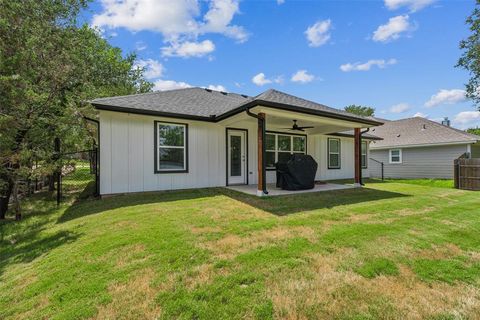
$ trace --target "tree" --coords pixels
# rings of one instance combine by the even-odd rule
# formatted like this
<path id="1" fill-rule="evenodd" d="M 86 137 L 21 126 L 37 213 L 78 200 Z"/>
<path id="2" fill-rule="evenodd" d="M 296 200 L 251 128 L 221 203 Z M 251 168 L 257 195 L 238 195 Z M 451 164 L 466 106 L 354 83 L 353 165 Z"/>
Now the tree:
<path id="1" fill-rule="evenodd" d="M 474 128 L 470 128 L 465 131 L 472 134 L 479 135 L 480 137 L 480 128 L 478 127 Z"/>
<path id="2" fill-rule="evenodd" d="M 371 107 L 366 106 L 354 105 L 349 105 L 349 106 L 344 107 L 345 111 L 358 115 L 365 116 L 374 116 L 375 109 Z"/>
<path id="3" fill-rule="evenodd" d="M 472 34 L 467 38 L 460 42 L 460 49 L 464 51 L 456 66 L 468 70 L 470 74 L 470 78 L 466 86 L 466 96 L 472 100 L 480 111 L 480 96 L 478 91 L 480 84 L 480 0 L 477 0 L 475 8 L 472 14 L 466 19 L 466 23 L 469 27 Z"/>
<path id="4" fill-rule="evenodd" d="M 129 94 L 150 91 L 153 85 L 143 78 L 143 69 L 134 68 L 135 55 L 128 55 L 124 58 L 119 48 L 114 48 L 101 38 L 99 32 L 85 25 L 79 26 L 77 18 L 81 9 L 86 8 L 87 0 L 30 0 L 18 1 L 0 0 L 0 85 L 0 220 L 4 217 L 11 196 L 13 200 L 13 207 L 17 220 L 21 217 L 18 193 L 23 181 L 39 175 L 53 172 L 57 165 L 52 158 L 53 141 L 55 137 L 59 137 L 64 147 L 74 149 L 85 142 L 88 134 L 83 121 L 84 116 L 95 117 L 95 111 L 87 101 L 95 97 Z M 33 158 L 42 159 L 42 166 L 33 166 Z"/>

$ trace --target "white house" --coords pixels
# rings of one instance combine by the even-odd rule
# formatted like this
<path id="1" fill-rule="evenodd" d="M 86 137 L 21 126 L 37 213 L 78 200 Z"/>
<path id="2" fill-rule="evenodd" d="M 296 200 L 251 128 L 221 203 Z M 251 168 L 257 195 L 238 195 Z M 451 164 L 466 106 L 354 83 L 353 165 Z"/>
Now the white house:
<path id="1" fill-rule="evenodd" d="M 255 97 L 200 88 L 189 88 L 169 91 L 96 99 L 91 102 L 99 112 L 100 132 L 100 191 L 101 195 L 133 192 L 226 186 L 240 184 L 257 184 L 258 195 L 265 195 L 271 183 L 276 182 L 274 163 L 294 153 L 310 154 L 319 164 L 315 180 L 325 180 L 355 178 L 356 184 L 361 182 L 361 166 L 366 167 L 368 156 L 368 143 L 376 137 L 365 133 L 360 129 L 381 125 L 378 120 L 359 116 L 274 90 L 269 90 Z M 363 170 L 363 175 L 368 175 L 368 170 Z"/>
<path id="2" fill-rule="evenodd" d="M 371 176 L 376 177 L 381 176 L 381 163 L 383 163 L 384 178 L 443 178 L 452 179 L 454 174 L 454 160 L 465 154 L 471 157 L 480 158 L 480 137 L 421 117 L 415 117 L 392 121 L 385 121 L 384 125 L 370 129 L 371 133 L 381 138 L 370 145 L 370 154 L 369 167 Z"/>

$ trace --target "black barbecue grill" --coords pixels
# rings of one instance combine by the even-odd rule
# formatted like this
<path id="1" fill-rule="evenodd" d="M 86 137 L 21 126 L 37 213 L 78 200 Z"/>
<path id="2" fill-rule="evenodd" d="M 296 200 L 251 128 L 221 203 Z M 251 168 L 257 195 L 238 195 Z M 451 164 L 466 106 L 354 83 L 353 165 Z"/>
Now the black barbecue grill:
<path id="1" fill-rule="evenodd" d="M 295 154 L 290 157 L 290 159 L 284 162 L 280 162 L 276 163 L 277 182 L 276 187 L 286 190 L 298 190 L 313 189 L 315 185 L 315 177 L 318 165 L 316 161 L 309 155 Z"/>

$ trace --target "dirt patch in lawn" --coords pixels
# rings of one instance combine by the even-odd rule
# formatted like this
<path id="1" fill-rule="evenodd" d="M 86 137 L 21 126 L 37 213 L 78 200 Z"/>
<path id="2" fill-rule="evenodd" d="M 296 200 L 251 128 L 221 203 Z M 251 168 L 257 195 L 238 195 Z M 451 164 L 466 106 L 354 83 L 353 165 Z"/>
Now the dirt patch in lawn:
<path id="1" fill-rule="evenodd" d="M 414 254 L 415 257 L 438 260 L 441 259 L 447 259 L 461 255 L 464 253 L 459 247 L 453 244 L 447 244 L 443 246 L 434 245 L 429 249 L 425 249 L 418 251 Z"/>
<path id="2" fill-rule="evenodd" d="M 143 244 L 133 244 L 135 245 L 126 246 L 121 250 L 115 254 L 116 258 L 116 266 L 121 268 L 129 265 L 144 262 L 147 258 L 145 254 L 145 248 Z"/>
<path id="3" fill-rule="evenodd" d="M 222 231 L 223 230 L 219 227 L 200 227 L 192 226 L 191 228 L 190 226 L 190 231 L 194 234 L 198 234 L 213 233 L 217 233 Z"/>
<path id="4" fill-rule="evenodd" d="M 345 253 L 326 256 L 314 255 L 310 257 L 309 268 L 305 270 L 299 278 L 291 275 L 277 275 L 267 282 L 268 294 L 274 303 L 275 317 L 285 319 L 330 318 L 345 317 L 352 317 L 362 315 L 366 317 L 421 319 L 442 315 L 449 315 L 474 319 L 480 312 L 480 291 L 476 288 L 465 285 L 456 285 L 452 286 L 444 283 L 436 283 L 428 284 L 419 280 L 413 272 L 405 266 L 399 265 L 400 272 L 398 276 L 381 276 L 371 279 L 365 278 L 351 271 L 338 268 Z"/>
<path id="5" fill-rule="evenodd" d="M 434 207 L 424 207 L 426 208 L 416 209 L 412 209 L 408 208 L 399 210 L 393 211 L 393 215 L 394 214 L 401 216 L 405 216 L 418 215 L 426 214 L 435 210 L 437 209 Z"/>
<path id="6" fill-rule="evenodd" d="M 278 227 L 249 234 L 244 236 L 234 235 L 228 235 L 220 239 L 203 243 L 200 246 L 209 250 L 217 257 L 223 259 L 230 259 L 238 255 L 260 247 L 269 245 L 295 237 L 300 237 L 305 238 L 312 242 L 316 241 L 315 231 L 311 228 L 301 226 L 303 227 Z"/>
<path id="7" fill-rule="evenodd" d="M 181 286 L 191 290 L 203 285 L 211 284 L 217 276 L 225 276 L 230 274 L 231 270 L 227 268 L 217 268 L 212 264 L 205 263 L 201 265 L 195 266 L 188 270 L 180 272 L 169 273 L 165 280 L 160 282 L 158 287 L 159 291 L 164 292 L 175 290 L 175 287 Z"/>
<path id="8" fill-rule="evenodd" d="M 159 317 L 161 312 L 160 308 L 155 303 L 155 298 L 157 291 L 150 285 L 155 276 L 154 270 L 148 269 L 141 272 L 140 275 L 126 283 L 118 283 L 114 284 L 109 287 L 109 292 L 113 300 L 109 304 L 99 307 L 97 315 L 92 319 L 155 319 Z"/>

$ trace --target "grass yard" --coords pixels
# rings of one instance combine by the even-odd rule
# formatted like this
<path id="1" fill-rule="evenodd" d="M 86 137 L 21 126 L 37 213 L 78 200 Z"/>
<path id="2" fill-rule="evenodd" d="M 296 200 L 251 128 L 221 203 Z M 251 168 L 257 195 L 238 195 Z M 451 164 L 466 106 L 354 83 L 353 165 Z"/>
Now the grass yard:
<path id="1" fill-rule="evenodd" d="M 84 200 L 56 209 L 53 202 L 32 199 L 27 205 L 25 219 L 21 223 L 7 222 L 0 226 L 0 319 L 155 319 L 326 319 L 480 319 L 480 193 L 450 189 L 445 182 L 420 182 L 416 184 L 399 181 L 378 182 L 370 181 L 365 188 L 259 199 L 222 188 L 121 196 L 98 200 Z"/>

